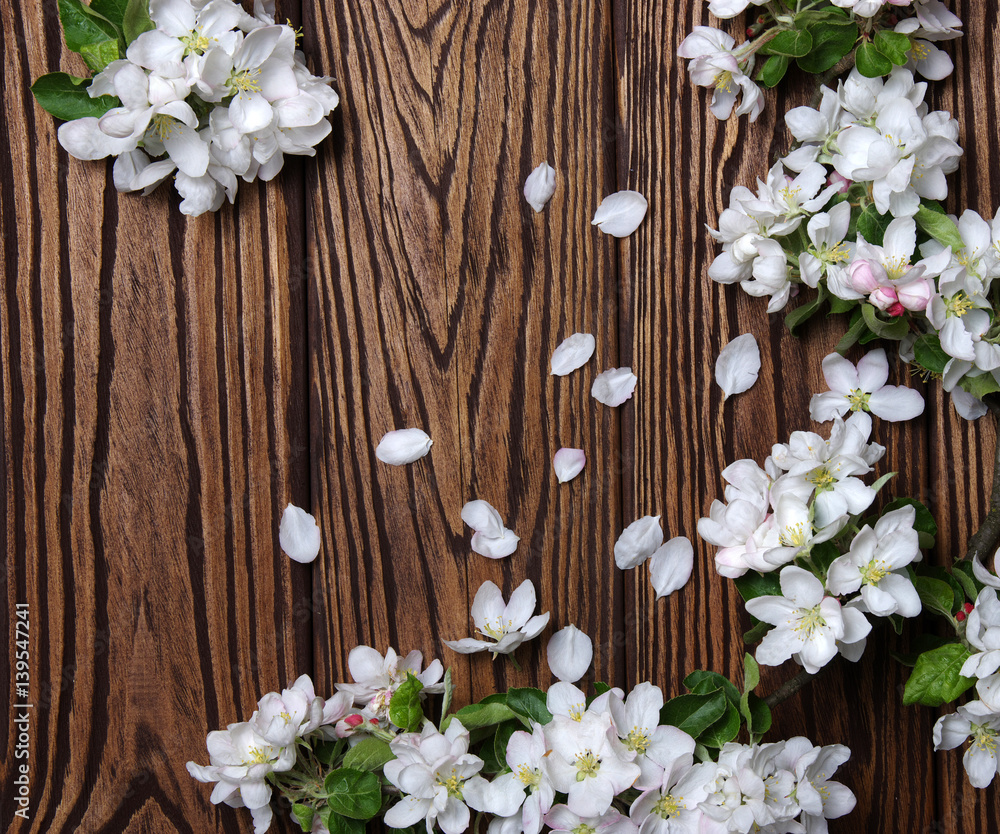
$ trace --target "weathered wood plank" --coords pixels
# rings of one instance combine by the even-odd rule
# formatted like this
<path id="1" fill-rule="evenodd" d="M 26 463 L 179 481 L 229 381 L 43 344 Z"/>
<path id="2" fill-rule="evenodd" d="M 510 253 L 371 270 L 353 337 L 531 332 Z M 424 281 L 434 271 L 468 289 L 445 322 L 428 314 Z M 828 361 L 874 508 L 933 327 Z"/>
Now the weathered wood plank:
<path id="1" fill-rule="evenodd" d="M 40 73 L 59 68 L 80 73 L 84 65 L 64 49 L 53 9 L 18 2 L 3 5 L 5 107 L 2 206 L 5 227 L 2 371 L 7 586 L 2 610 L 28 601 L 32 617 L 31 822 L 12 824 L 13 734 L 4 723 L 1 826 L 5 830 L 106 832 L 243 830 L 235 814 L 209 805 L 207 789 L 187 777 L 185 761 L 206 761 L 205 733 L 249 716 L 258 697 L 310 668 L 310 635 L 295 607 L 311 587 L 308 569 L 291 565 L 277 547 L 277 519 L 287 499 L 307 505 L 304 283 L 287 281 L 303 260 L 301 172 L 293 167 L 277 185 L 245 187 L 235 208 L 187 222 L 166 190 L 149 198 L 115 195 L 108 165 L 70 160 L 57 145 L 54 121 L 35 106 L 27 87 Z M 16 699 L 5 663 L 3 687 L 10 703 Z"/>
<path id="2" fill-rule="evenodd" d="M 615 417 L 588 396 L 596 364 L 614 365 L 614 268 L 608 245 L 589 230 L 589 218 L 608 182 L 611 161 L 604 143 L 608 58 L 608 12 L 588 3 L 575 10 L 528 2 L 506 6 L 471 4 L 422 9 L 365 5 L 307 18 L 307 31 L 316 31 L 345 92 L 343 143 L 335 159 L 322 158 L 312 192 L 310 249 L 315 265 L 310 321 L 314 332 L 314 427 L 317 509 L 327 536 L 323 582 L 335 609 L 329 634 L 317 635 L 317 671 L 331 682 L 345 678 L 347 652 L 357 641 L 419 649 L 455 667 L 464 700 L 512 683 L 538 682 L 544 654 L 533 647 L 523 676 L 479 656 L 470 664 L 440 643 L 470 634 L 469 605 L 482 580 L 493 579 L 508 593 L 527 576 L 538 588 L 540 610 L 549 610 L 560 625 L 572 620 L 595 636 L 598 676 L 614 677 L 614 603 L 578 594 L 580 585 L 600 587 L 615 600 L 610 550 L 617 521 L 618 475 L 604 468 L 618 450 Z M 459 510 L 476 496 L 491 501 L 523 540 L 514 558 L 497 564 L 471 553 Z M 377 464 L 371 451 L 385 430 L 419 424 L 436 440 L 430 456 L 406 470 Z M 598 332 L 599 356 L 585 371 L 563 380 L 548 377 L 548 357 L 560 339 L 578 330 Z M 545 157 L 559 169 L 557 195 L 537 218 L 520 195 L 523 179 Z M 549 461 L 560 445 L 584 445 L 593 464 L 581 479 L 558 490 Z"/>

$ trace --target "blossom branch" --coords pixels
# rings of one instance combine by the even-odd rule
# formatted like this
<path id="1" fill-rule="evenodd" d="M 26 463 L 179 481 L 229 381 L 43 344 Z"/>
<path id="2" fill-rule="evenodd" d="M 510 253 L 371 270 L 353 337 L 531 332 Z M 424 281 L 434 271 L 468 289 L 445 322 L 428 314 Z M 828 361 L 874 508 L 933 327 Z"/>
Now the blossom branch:
<path id="1" fill-rule="evenodd" d="M 766 705 L 772 709 L 797 693 L 817 675 L 803 670 L 795 676 L 784 683 L 779 688 L 763 699 Z"/>

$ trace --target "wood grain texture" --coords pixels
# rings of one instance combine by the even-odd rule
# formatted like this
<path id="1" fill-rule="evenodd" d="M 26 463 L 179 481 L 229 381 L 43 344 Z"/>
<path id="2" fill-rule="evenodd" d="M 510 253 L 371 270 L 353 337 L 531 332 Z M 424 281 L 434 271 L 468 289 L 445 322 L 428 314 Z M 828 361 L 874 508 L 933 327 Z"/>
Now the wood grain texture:
<path id="1" fill-rule="evenodd" d="M 49 69 L 84 70 L 78 58 L 63 50 L 53 8 L 15 2 L 2 4 L 5 102 L 2 172 L 4 298 L 1 312 L 7 581 L 2 606 L 9 621 L 16 602 L 31 604 L 31 821 L 13 819 L 14 731 L 3 722 L 0 829 L 21 832 L 142 832 L 243 830 L 242 820 L 209 804 L 207 791 L 185 773 L 186 760 L 206 761 L 205 733 L 249 714 L 260 696 L 308 668 L 312 630 L 296 616 L 296 601 L 309 595 L 310 571 L 290 564 L 277 547 L 276 519 L 287 500 L 308 504 L 304 282 L 287 280 L 303 259 L 301 168 L 291 166 L 279 186 L 245 188 L 236 207 L 196 220 L 185 220 L 166 189 L 149 198 L 116 195 L 107 165 L 73 161 L 57 146 L 54 120 L 35 106 L 27 85 Z M 16 701 L 8 662 L 2 663 L 2 688 L 9 703 Z"/>
<path id="2" fill-rule="evenodd" d="M 759 122 L 716 122 L 674 52 L 682 37 L 709 17 L 701 0 L 484 0 L 279 4 L 279 17 L 304 25 L 303 45 L 314 73 L 333 75 L 342 103 L 316 159 L 290 163 L 274 183 L 244 186 L 236 205 L 195 221 L 180 217 L 175 195 L 116 196 L 108 166 L 68 159 L 26 87 L 44 71 L 83 68 L 63 47 L 55 14 L 19 0 L 0 2 L 5 94 L 0 175 L 5 289 L 0 304 L 5 566 L 0 614 L 27 600 L 32 606 L 32 823 L 11 825 L 12 726 L 0 724 L 0 827 L 19 832 L 249 831 L 247 813 L 214 808 L 182 765 L 205 760 L 205 732 L 248 717 L 260 695 L 309 672 L 323 691 L 348 678 L 347 655 L 356 644 L 419 650 L 454 667 L 460 704 L 509 685 L 549 685 L 543 643 L 552 630 L 573 621 L 595 639 L 595 665 L 587 677 L 627 686 L 650 679 L 672 696 L 695 666 L 739 676 L 747 618 L 731 583 L 718 577 L 694 526 L 723 487 L 718 472 L 737 458 L 762 459 L 795 429 L 829 430 L 808 422 L 808 396 L 824 387 L 819 365 L 845 326 L 838 320 L 811 323 L 797 340 L 756 300 L 708 281 L 706 270 L 717 250 L 707 234 L 736 184 L 751 184 L 788 145 L 779 114 L 811 96 L 805 87 L 773 94 Z M 858 811 L 830 831 L 985 832 L 996 829 L 997 792 L 969 789 L 958 752 L 931 753 L 932 711 L 900 706 L 904 672 L 888 656 L 906 643 L 879 633 L 861 664 L 836 663 L 819 683 L 782 707 L 773 734 L 849 744 L 854 754 L 843 778 L 858 793 Z M 927 416 L 904 428 L 876 424 L 876 439 L 888 448 L 879 472 L 900 471 L 889 492 L 921 496 L 939 518 L 939 562 L 956 559 L 984 511 L 994 432 L 959 419 L 936 384 L 910 379 L 928 398 Z M 933 86 L 931 100 L 959 118 L 966 154 L 950 203 L 992 216 L 1000 200 L 996 131 L 997 1 L 954 0 L 969 35 L 947 46 L 956 57 L 956 78 Z M 553 623 L 541 640 L 517 653 L 524 669 L 448 651 L 442 641 L 470 635 L 469 604 L 486 578 L 509 593 L 528 577 Z M 698 556 L 692 584 L 668 600 L 654 600 L 645 567 L 624 574 L 614 568 L 612 546 L 623 526 L 647 513 L 662 515 L 665 533 L 693 538 Z M 472 553 L 460 510 L 472 497 L 490 500 L 522 540 L 515 557 L 495 563 Z M 743 331 L 756 334 L 764 357 L 759 383 L 725 404 L 711 374 L 720 347 Z M 277 519 L 287 501 L 312 509 L 324 533 L 322 556 L 311 568 L 289 563 L 277 545 Z M 601 197 L 627 187 L 644 193 L 651 210 L 635 236 L 616 242 L 589 224 Z M 373 457 L 384 431 L 419 425 L 435 440 L 430 456 L 409 467 L 389 467 Z M 562 379 L 547 374 L 552 348 L 577 330 L 597 335 L 597 354 L 584 369 Z M 634 398 L 619 410 L 602 407 L 588 393 L 598 371 L 630 364 L 640 379 Z M 557 169 L 556 196 L 537 216 L 520 196 L 525 177 L 543 159 Z M 584 447 L 589 463 L 578 480 L 558 486 L 550 459 L 561 446 Z M 790 665 L 764 675 L 769 689 L 797 671 Z M 0 664 L 0 689 L 14 699 L 9 664 Z"/>

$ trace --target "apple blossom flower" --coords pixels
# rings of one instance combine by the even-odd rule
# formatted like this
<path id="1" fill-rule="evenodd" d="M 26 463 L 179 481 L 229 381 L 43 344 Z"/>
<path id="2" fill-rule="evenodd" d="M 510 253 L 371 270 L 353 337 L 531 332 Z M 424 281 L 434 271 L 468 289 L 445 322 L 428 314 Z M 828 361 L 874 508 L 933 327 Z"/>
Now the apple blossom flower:
<path id="1" fill-rule="evenodd" d="M 973 701 L 958 707 L 956 712 L 939 718 L 933 728 L 934 750 L 949 750 L 958 747 L 971 737 L 972 743 L 964 754 L 963 763 L 972 787 L 987 788 L 1000 768 L 1000 757 L 997 752 L 1000 741 L 1000 712 L 980 701 Z"/>
<path id="2" fill-rule="evenodd" d="M 387 719 L 389 702 L 393 693 L 407 680 L 408 674 L 414 675 L 423 685 L 421 694 L 443 693 L 444 685 L 440 682 L 444 672 L 441 662 L 435 659 L 422 672 L 423 654 L 416 650 L 410 652 L 401 659 L 390 646 L 384 656 L 371 647 L 362 645 L 352 649 L 348 656 L 348 667 L 354 683 L 336 683 L 338 691 L 347 692 L 357 705 L 365 707 L 366 716 Z"/>
<path id="3" fill-rule="evenodd" d="M 532 639 L 542 631 L 549 621 L 549 612 L 532 617 L 536 602 L 536 594 L 531 580 L 525 580 L 512 594 L 509 602 L 505 604 L 500 590 L 496 584 L 488 580 L 480 586 L 472 605 L 470 614 L 478 632 L 489 639 L 464 638 L 454 641 L 445 640 L 445 645 L 457 652 L 467 654 L 483 651 L 488 651 L 494 654 L 510 654 L 524 641 Z"/>
<path id="4" fill-rule="evenodd" d="M 491 783 L 491 789 L 486 796 L 486 810 L 490 813 L 513 818 L 510 825 L 524 834 L 539 834 L 544 822 L 544 816 L 552 807 L 556 793 L 549 772 L 548 745 L 541 725 L 534 722 L 531 733 L 516 730 L 508 741 L 505 754 L 505 760 L 511 772 L 497 775 Z M 515 812 L 508 811 L 511 806 L 516 806 Z"/>
<path id="5" fill-rule="evenodd" d="M 810 415 L 813 420 L 823 422 L 830 420 L 835 416 L 843 416 L 849 411 L 868 411 L 885 420 L 892 421 L 909 420 L 924 412 L 924 399 L 918 392 L 904 386 L 887 386 L 888 362 L 883 349 L 879 348 L 864 355 L 856 366 L 845 358 L 835 353 L 824 358 L 822 365 L 824 376 L 831 391 L 814 395 L 810 402 Z"/>
<path id="6" fill-rule="evenodd" d="M 277 747 L 291 745 L 295 739 L 325 728 L 324 736 L 329 737 L 336 735 L 329 727 L 343 718 L 349 711 L 353 700 L 348 692 L 339 692 L 328 700 L 316 696 L 312 679 L 307 675 L 302 675 L 288 688 L 279 693 L 268 693 L 259 700 L 257 709 L 250 721 L 256 733 L 267 742 Z"/>
<path id="7" fill-rule="evenodd" d="M 638 834 L 638 827 L 628 818 L 612 807 L 604 813 L 590 816 L 577 814 L 566 805 L 556 805 L 545 815 L 544 822 L 555 834 Z"/>
<path id="8" fill-rule="evenodd" d="M 614 731 L 633 762 L 640 768 L 640 774 L 635 783 L 635 787 L 644 790 L 656 787 L 661 787 L 665 769 L 670 769 L 682 762 L 685 754 L 690 757 L 694 750 L 694 740 L 684 731 L 670 725 L 660 725 L 660 711 L 665 703 L 661 689 L 650 682 L 642 682 L 632 689 L 624 701 L 618 695 L 611 695 L 608 700 Z"/>
<path id="9" fill-rule="evenodd" d="M 752 123 L 763 109 L 762 90 L 748 77 L 754 65 L 753 55 L 742 56 L 734 47 L 735 42 L 733 38 L 720 30 L 704 26 L 695 26 L 693 30 L 678 47 L 677 54 L 683 58 L 690 59 L 689 72 L 695 85 L 714 88 L 711 109 L 717 119 L 726 120 L 734 113 L 738 116 L 748 114 Z M 738 93 L 742 93 L 742 101 L 736 106 Z"/>
<path id="10" fill-rule="evenodd" d="M 794 797 L 807 831 L 826 831 L 825 820 L 839 818 L 853 810 L 856 804 L 856 798 L 853 792 L 843 784 L 830 780 L 836 770 L 850 758 L 851 751 L 845 746 L 839 744 L 816 747 L 806 738 L 800 736 L 788 739 L 782 743 L 782 748 L 775 761 L 776 766 L 792 773 L 795 778 Z"/>

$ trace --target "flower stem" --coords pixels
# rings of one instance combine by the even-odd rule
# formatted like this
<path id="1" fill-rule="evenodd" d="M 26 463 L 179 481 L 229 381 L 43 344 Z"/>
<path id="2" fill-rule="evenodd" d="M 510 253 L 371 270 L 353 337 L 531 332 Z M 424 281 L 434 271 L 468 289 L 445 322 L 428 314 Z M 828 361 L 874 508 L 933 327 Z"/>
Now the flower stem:
<path id="1" fill-rule="evenodd" d="M 763 699 L 766 705 L 772 709 L 798 692 L 815 677 L 815 675 L 803 670 L 794 677 L 782 684 L 779 688 Z"/>
<path id="2" fill-rule="evenodd" d="M 993 477 L 989 511 L 978 531 L 970 538 L 965 558 L 969 560 L 980 559 L 995 551 L 1000 543 L 1000 404 L 995 398 L 984 399 L 994 418 L 994 424 L 997 429 L 997 438 L 993 468 Z"/>

